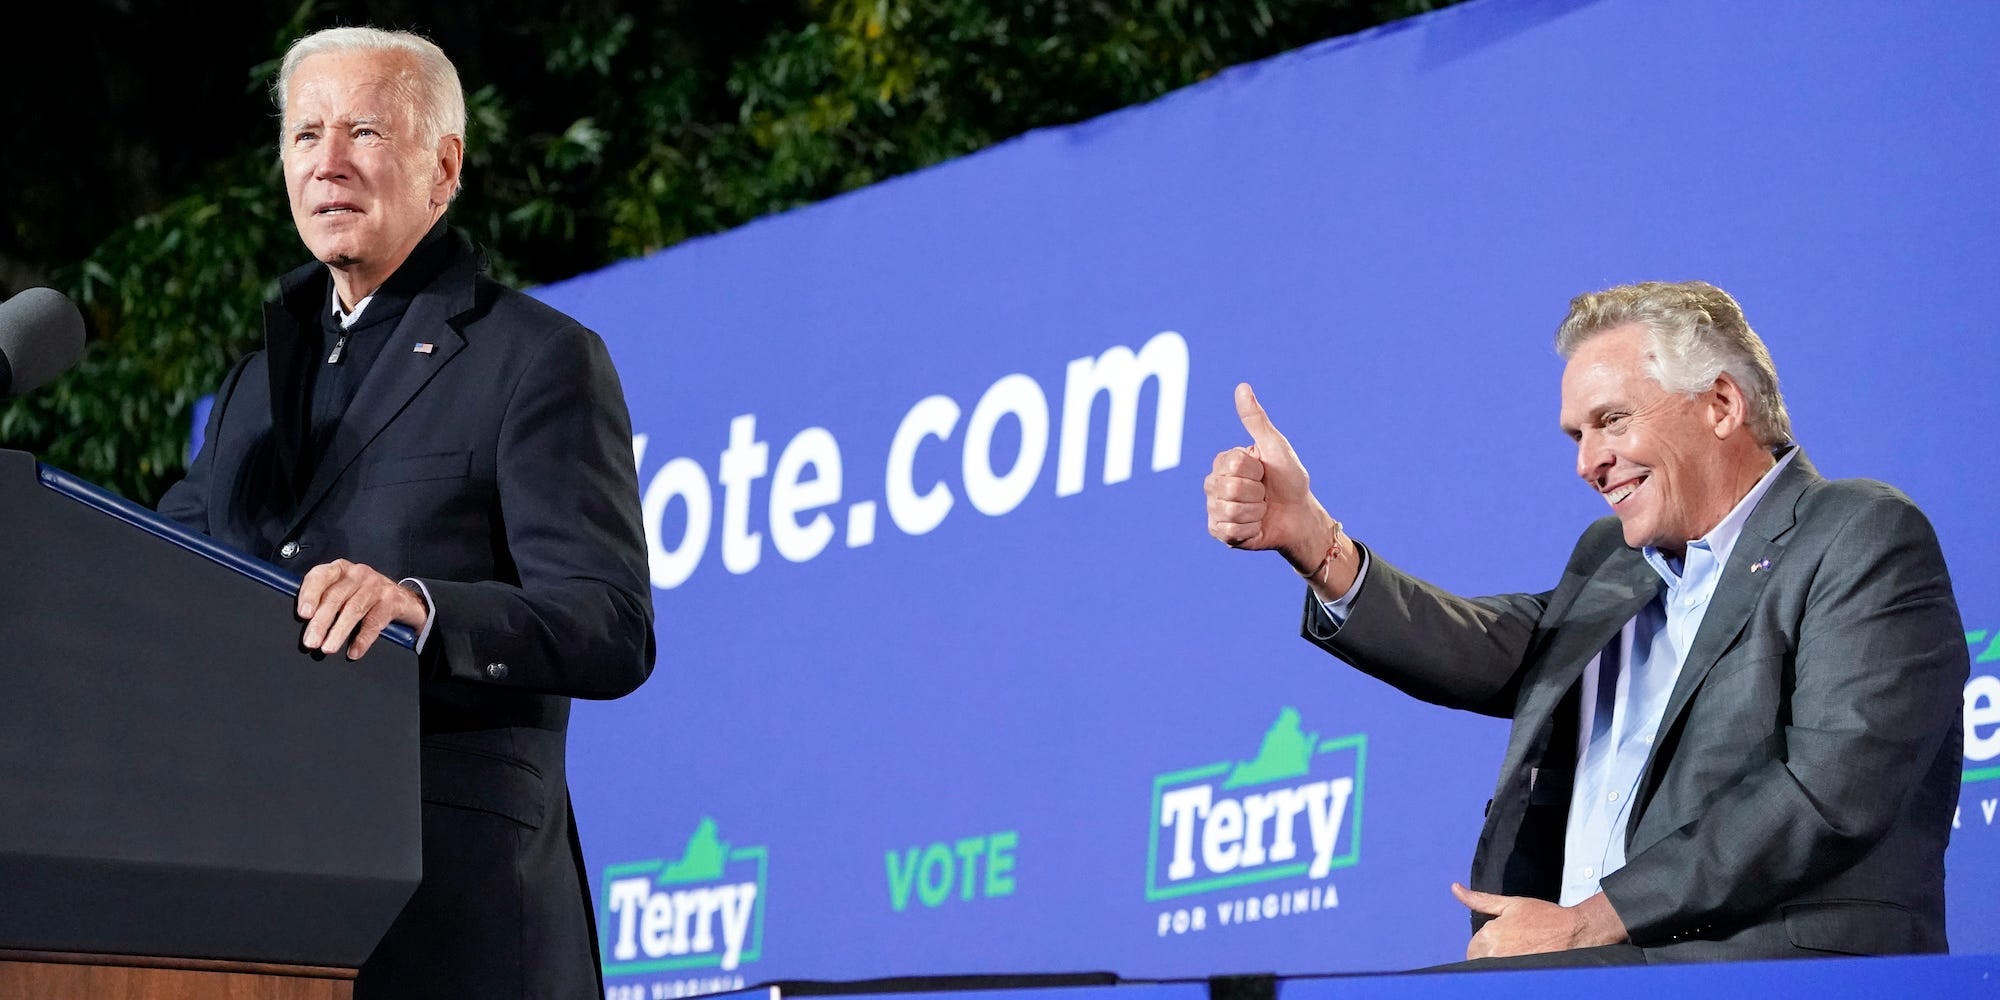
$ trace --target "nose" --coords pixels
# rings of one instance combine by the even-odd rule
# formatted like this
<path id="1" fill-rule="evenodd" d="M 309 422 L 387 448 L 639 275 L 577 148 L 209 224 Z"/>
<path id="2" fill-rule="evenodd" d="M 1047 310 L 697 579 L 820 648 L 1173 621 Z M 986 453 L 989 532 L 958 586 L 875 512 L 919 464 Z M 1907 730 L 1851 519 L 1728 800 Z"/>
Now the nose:
<path id="1" fill-rule="evenodd" d="M 347 176 L 351 169 L 351 139 L 338 130 L 332 130 L 319 144 L 315 150 L 316 157 L 313 166 L 313 179 L 322 180 Z"/>
<path id="2" fill-rule="evenodd" d="M 1577 446 L 1576 473 L 1585 481 L 1594 484 L 1616 461 L 1610 448 L 1606 447 L 1601 436 L 1594 429 L 1585 428 L 1578 439 Z"/>

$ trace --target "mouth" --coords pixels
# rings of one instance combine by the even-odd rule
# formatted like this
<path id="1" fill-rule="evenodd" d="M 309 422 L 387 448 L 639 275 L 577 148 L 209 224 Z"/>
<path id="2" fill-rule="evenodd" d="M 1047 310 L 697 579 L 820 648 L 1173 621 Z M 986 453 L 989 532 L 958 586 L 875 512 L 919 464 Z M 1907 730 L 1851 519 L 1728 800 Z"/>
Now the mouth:
<path id="1" fill-rule="evenodd" d="M 361 214 L 359 207 L 350 203 L 340 202 L 328 202 L 315 207 L 312 214 L 316 217 L 323 217 L 356 214 Z"/>
<path id="2" fill-rule="evenodd" d="M 1623 481 L 1607 489 L 1601 490 L 1602 494 L 1611 506 L 1617 508 L 1637 491 L 1639 487 L 1645 483 L 1649 477 L 1643 475 Z"/>

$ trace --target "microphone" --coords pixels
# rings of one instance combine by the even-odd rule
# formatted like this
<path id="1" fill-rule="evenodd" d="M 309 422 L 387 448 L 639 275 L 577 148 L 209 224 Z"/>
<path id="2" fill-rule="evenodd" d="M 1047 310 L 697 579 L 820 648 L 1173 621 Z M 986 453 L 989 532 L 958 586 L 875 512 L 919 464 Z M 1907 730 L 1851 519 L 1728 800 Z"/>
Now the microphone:
<path id="1" fill-rule="evenodd" d="M 84 323 L 78 308 L 65 295 L 50 288 L 38 287 L 25 290 L 0 304 L 0 398 L 26 393 L 42 386 L 67 370 L 80 358 L 84 348 Z"/>

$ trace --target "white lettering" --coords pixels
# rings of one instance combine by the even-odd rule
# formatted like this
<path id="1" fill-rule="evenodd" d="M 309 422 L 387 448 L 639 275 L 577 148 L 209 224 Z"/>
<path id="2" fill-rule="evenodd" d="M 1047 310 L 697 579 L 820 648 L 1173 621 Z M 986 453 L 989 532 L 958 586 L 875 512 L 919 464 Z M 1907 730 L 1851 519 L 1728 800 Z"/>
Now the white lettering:
<path id="1" fill-rule="evenodd" d="M 713 934 L 714 918 L 721 908 L 721 893 L 727 888 L 733 891 L 733 887 L 716 886 L 698 889 L 691 892 L 692 904 L 689 908 L 697 913 L 693 922 L 695 931 L 690 950 L 697 952 L 709 952 L 714 950 L 715 942 Z"/>
<path id="2" fill-rule="evenodd" d="M 839 502 L 842 489 L 842 460 L 837 442 L 827 428 L 810 427 L 796 434 L 781 454 L 772 478 L 769 517 L 772 543 L 782 557 L 792 562 L 805 562 L 820 554 L 832 539 L 835 530 L 830 517 L 822 511 L 801 525 L 796 515 Z M 800 477 L 809 466 L 817 471 L 816 477 L 802 481 Z"/>
<path id="3" fill-rule="evenodd" d="M 613 960 L 626 961 L 635 960 L 638 954 L 636 939 L 637 919 L 650 894 L 650 877 L 618 879 L 611 882 L 607 894 L 607 907 L 617 920 L 617 932 L 612 954 Z"/>
<path id="4" fill-rule="evenodd" d="M 721 913 L 725 940 L 725 949 L 720 968 L 726 971 L 736 969 L 746 940 L 754 905 L 758 892 L 758 885 L 752 882 L 723 887 L 730 891 L 724 896 Z"/>
<path id="5" fill-rule="evenodd" d="M 1297 817 L 1306 807 L 1306 800 L 1297 788 L 1270 792 L 1265 796 L 1275 804 L 1276 814 L 1274 829 L 1274 837 L 1269 853 L 1269 859 L 1274 862 L 1288 861 L 1297 855 L 1297 847 L 1294 837 L 1294 824 Z"/>
<path id="6" fill-rule="evenodd" d="M 833 508 L 847 493 L 845 457 L 831 429 L 809 426 L 787 441 L 773 469 L 770 443 L 759 439 L 755 413 L 732 417 L 725 445 L 712 469 L 689 457 L 674 457 L 647 479 L 641 499 L 652 585 L 669 590 L 686 583 L 701 565 L 711 541 L 719 547 L 722 565 L 732 574 L 748 574 L 763 561 L 764 525 L 756 521 L 758 480 L 771 476 L 768 516 L 772 547 L 789 563 L 809 562 L 830 548 L 842 511 Z M 903 415 L 890 442 L 881 501 L 894 524 L 907 536 L 925 535 L 940 526 L 962 493 L 975 509 L 995 518 L 1016 510 L 1033 490 L 1049 457 L 1051 409 L 1043 387 L 1028 374 L 1014 373 L 992 382 L 964 421 L 956 484 L 940 472 L 950 467 L 948 454 L 918 471 L 919 455 L 927 441 L 951 442 L 961 423 L 961 405 L 946 395 L 924 396 Z M 1103 484 L 1119 483 L 1132 477 L 1142 402 L 1149 383 L 1155 388 L 1152 470 L 1170 470 L 1181 462 L 1189 365 L 1187 342 L 1179 333 L 1164 330 L 1136 351 L 1121 345 L 1068 362 L 1055 490 L 1060 497 L 1080 492 L 1085 484 L 1096 401 L 1105 399 Z M 846 548 L 861 548 L 875 542 L 878 500 L 856 499 L 845 510 Z M 995 456 L 995 439 L 1010 416 L 1019 430 L 1017 450 Z M 650 436 L 633 435 L 634 466 L 643 466 Z M 686 515 L 677 532 L 666 527 L 677 499 Z M 1277 842 L 1254 829 L 1250 853 Z"/>
<path id="7" fill-rule="evenodd" d="M 616 921 L 616 932 L 610 958 L 617 962 L 717 951 L 719 929 L 722 971 L 735 969 L 748 939 L 759 885 L 749 882 L 655 892 L 649 876 L 612 881 L 608 891 L 608 906 Z"/>
<path id="8" fill-rule="evenodd" d="M 685 952 L 674 933 L 674 909 L 671 894 L 650 895 L 646 901 L 641 926 L 641 946 L 647 956 L 656 957 L 667 954 L 680 954 Z"/>
<path id="9" fill-rule="evenodd" d="M 1975 675 L 1964 685 L 1963 700 L 1964 758 L 1976 762 L 1989 761 L 2000 755 L 2000 678 L 1992 675 Z"/>
<path id="10" fill-rule="evenodd" d="M 685 954 L 691 949 L 692 939 L 692 925 L 699 906 L 699 899 L 697 891 L 677 890 L 670 894 L 676 915 L 673 942 L 670 948 L 672 954 Z"/>
<path id="11" fill-rule="evenodd" d="M 721 456 L 718 478 L 724 489 L 724 508 L 721 545 L 723 563 L 731 573 L 742 574 L 753 570 L 761 560 L 761 533 L 749 530 L 749 513 L 754 481 L 768 473 L 768 444 L 755 440 L 755 414 L 745 414 L 731 420 L 728 446 Z"/>
<path id="12" fill-rule="evenodd" d="M 1280 790 L 1269 794 L 1254 794 L 1245 796 L 1242 801 L 1246 827 L 1240 864 L 1245 867 L 1252 867 L 1265 863 L 1264 833 L 1266 824 L 1276 813 L 1278 798 L 1289 794 L 1289 790 Z"/>
<path id="13" fill-rule="evenodd" d="M 1308 811 L 1314 854 L 1309 876 L 1315 879 L 1323 878 L 1330 873 L 1334 851 L 1353 784 L 1352 777 L 1343 777 L 1310 786 L 1304 786 L 1300 790 L 1311 807 Z"/>
<path id="14" fill-rule="evenodd" d="M 992 517 L 1010 513 L 1027 497 L 1040 473 L 1048 448 L 1049 418 L 1046 397 L 1038 384 L 1028 375 L 1018 373 L 1005 376 L 991 385 L 979 401 L 968 421 L 962 461 L 963 483 L 969 502 L 978 510 Z M 1000 419 L 1011 414 L 1019 422 L 1021 439 L 1012 467 L 1004 474 L 996 473 L 992 465 L 991 442 Z"/>
<path id="15" fill-rule="evenodd" d="M 1216 798 L 1210 784 L 1179 787 L 1162 795 L 1160 825 L 1174 831 L 1167 877 L 1171 882 L 1195 876 L 1193 845 L 1195 821 L 1200 820 L 1201 861 L 1210 874 L 1220 874 L 1273 862 L 1287 861 L 1297 856 L 1296 819 L 1302 811 L 1307 816 L 1313 857 L 1308 873 L 1314 879 L 1326 878 L 1332 868 L 1353 786 L 1352 777 L 1343 777 L 1234 798 Z M 1270 833 L 1268 851 L 1264 844 L 1267 825 Z"/>
<path id="16" fill-rule="evenodd" d="M 1173 851 L 1167 873 L 1169 881 L 1189 878 L 1196 873 L 1192 853 L 1194 820 L 1208 813 L 1212 798 L 1211 786 L 1205 784 L 1175 789 L 1162 796 L 1161 826 L 1174 829 Z"/>
<path id="17" fill-rule="evenodd" d="M 1107 395 L 1107 429 L 1102 483 L 1109 485 L 1130 479 L 1136 442 L 1138 405 L 1143 382 L 1150 377 L 1158 386 L 1153 443 L 1152 471 L 1172 469 L 1180 463 L 1189 365 L 1186 341 L 1177 333 L 1168 330 L 1152 337 L 1136 355 L 1127 347 L 1116 345 L 1095 358 L 1077 358 L 1067 366 L 1056 488 L 1057 496 L 1070 496 L 1083 490 L 1091 419 L 1095 399 L 1100 392 Z"/>
<path id="18" fill-rule="evenodd" d="M 952 507 L 954 498 L 948 486 L 939 481 L 923 494 L 915 492 L 913 481 L 916 450 L 927 437 L 949 440 L 961 413 L 959 405 L 947 396 L 933 395 L 921 400 L 905 415 L 894 436 L 889 453 L 885 489 L 890 516 L 899 529 L 911 536 L 926 534 L 938 526 Z"/>
<path id="19" fill-rule="evenodd" d="M 712 497 L 706 473 L 697 462 L 684 457 L 670 460 L 653 477 L 642 498 L 642 517 L 648 548 L 651 583 L 657 589 L 671 589 L 686 581 L 698 565 L 704 553 L 712 520 Z M 665 511 L 676 496 L 683 501 L 687 519 L 680 539 L 671 550 L 665 546 L 662 534 Z M 648 441 L 647 435 L 634 435 L 635 465 L 642 462 Z"/>
<path id="20" fill-rule="evenodd" d="M 1210 871 L 1220 874 L 1235 870 L 1241 862 L 1241 848 L 1238 843 L 1243 836 L 1244 822 L 1244 808 L 1238 800 L 1226 798 L 1213 803 L 1203 829 L 1203 859 Z"/>

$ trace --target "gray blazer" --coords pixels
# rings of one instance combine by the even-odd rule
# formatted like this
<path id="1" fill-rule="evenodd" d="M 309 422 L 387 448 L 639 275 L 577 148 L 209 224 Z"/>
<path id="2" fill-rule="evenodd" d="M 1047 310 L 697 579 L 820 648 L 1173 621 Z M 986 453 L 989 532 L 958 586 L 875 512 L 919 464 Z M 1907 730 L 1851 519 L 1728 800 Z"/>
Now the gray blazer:
<path id="1" fill-rule="evenodd" d="M 1962 767 L 1960 704 L 1970 665 L 1960 618 L 1938 542 L 1928 521 L 1907 497 L 1879 481 L 1822 479 L 1801 453 L 1780 474 L 1746 523 L 1668 702 L 1626 829 L 1627 864 L 1601 882 L 1634 942 L 1654 961 L 1945 951 L 1944 858 Z M 1308 592 L 1304 636 L 1361 670 L 1425 701 L 1515 720 L 1469 876 L 1474 890 L 1557 899 L 1577 742 L 1580 678 L 1586 665 L 1663 585 L 1637 552 L 1625 546 L 1616 517 L 1606 517 L 1585 531 L 1553 591 L 1464 600 L 1410 577 L 1376 556 L 1344 626 L 1336 627 Z"/>

